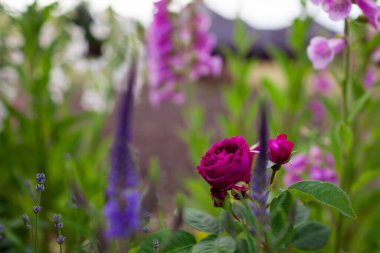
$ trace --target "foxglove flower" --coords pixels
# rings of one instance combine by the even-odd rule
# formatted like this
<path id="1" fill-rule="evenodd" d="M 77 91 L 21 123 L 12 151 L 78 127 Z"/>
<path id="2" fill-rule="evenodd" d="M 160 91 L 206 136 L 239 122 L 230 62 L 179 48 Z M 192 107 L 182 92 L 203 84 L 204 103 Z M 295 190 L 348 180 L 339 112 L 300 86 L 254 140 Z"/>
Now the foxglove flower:
<path id="1" fill-rule="evenodd" d="M 312 62 L 315 69 L 325 69 L 328 65 L 334 58 L 334 56 L 340 53 L 343 49 L 345 45 L 344 40 L 339 38 L 327 39 L 323 37 L 315 37 L 311 39 L 311 40 L 309 45 L 307 49 L 307 53 L 308 57 Z"/>
<path id="2" fill-rule="evenodd" d="M 136 64 L 132 62 L 132 66 L 129 71 L 128 83 L 128 87 L 122 96 L 119 111 L 115 137 L 112 148 L 111 153 L 110 169 L 108 181 L 108 186 L 106 194 L 106 202 L 104 211 L 108 224 L 108 229 L 107 233 L 110 238 L 125 238 L 137 231 L 139 224 L 139 220 L 138 216 L 140 203 L 140 194 L 136 189 L 138 181 L 138 175 L 133 160 L 132 153 L 129 146 L 131 141 L 131 127 L 133 100 L 133 93 L 136 71 Z"/>
<path id="3" fill-rule="evenodd" d="M 283 182 L 284 180 L 284 185 L 287 187 L 291 186 L 291 185 L 296 183 L 302 181 L 302 177 L 300 175 L 291 173 L 287 173 L 284 175 Z"/>
<path id="4" fill-rule="evenodd" d="M 371 0 L 356 0 L 356 3 L 362 11 L 363 13 L 367 18 L 369 22 L 372 26 L 378 30 L 380 30 L 380 6 L 379 6 L 374 2 Z"/>
<path id="5" fill-rule="evenodd" d="M 288 163 L 284 165 L 285 170 L 290 173 L 296 174 L 300 174 L 304 172 L 305 171 L 308 164 L 308 157 L 306 154 L 302 153 L 294 155 Z"/>
<path id="6" fill-rule="evenodd" d="M 345 19 L 350 13 L 352 5 L 351 0 L 310 0 L 316 5 L 322 5 L 323 9 L 328 13 L 331 20 L 335 21 L 339 21 Z"/>
<path id="7" fill-rule="evenodd" d="M 311 112 L 312 119 L 312 123 L 317 126 L 322 124 L 325 117 L 325 108 L 323 104 L 320 101 L 316 100 L 311 100 L 309 104 L 309 108 Z"/>
<path id="8" fill-rule="evenodd" d="M 337 176 L 335 170 L 331 168 L 326 168 L 315 166 L 311 168 L 309 177 L 313 180 L 318 180 L 328 182 L 335 184 L 337 184 Z"/>
<path id="9" fill-rule="evenodd" d="M 325 96 L 329 94 L 331 92 L 333 85 L 331 81 L 326 75 L 324 72 L 320 72 L 315 76 L 313 84 L 313 90 L 317 93 Z"/>
<path id="10" fill-rule="evenodd" d="M 187 6 L 181 11 L 181 15 L 169 12 L 168 7 L 171 0 L 161 0 L 155 3 L 155 13 L 151 24 L 147 32 L 147 58 L 149 73 L 149 99 L 151 104 L 156 107 L 166 101 L 170 101 L 176 104 L 182 104 L 185 100 L 185 96 L 179 84 L 193 82 L 203 76 L 212 75 L 218 75 L 221 70 L 222 62 L 220 57 L 210 56 L 215 45 L 215 38 L 208 34 L 209 24 L 208 19 L 201 13 L 197 9 L 198 5 L 194 3 Z"/>
<path id="11" fill-rule="evenodd" d="M 366 70 L 363 82 L 364 84 L 364 88 L 368 90 L 369 89 L 374 85 L 377 79 L 377 73 L 375 68 L 374 67 L 370 67 Z"/>

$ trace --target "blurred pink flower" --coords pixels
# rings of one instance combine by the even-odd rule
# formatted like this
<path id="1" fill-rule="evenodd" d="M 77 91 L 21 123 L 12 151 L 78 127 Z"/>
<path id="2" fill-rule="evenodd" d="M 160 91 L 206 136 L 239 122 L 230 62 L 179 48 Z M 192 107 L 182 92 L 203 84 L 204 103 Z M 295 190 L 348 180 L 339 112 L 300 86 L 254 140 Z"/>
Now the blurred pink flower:
<path id="1" fill-rule="evenodd" d="M 362 11 L 363 13 L 367 18 L 370 24 L 376 28 L 378 30 L 380 30 L 380 6 L 379 6 L 374 2 L 371 0 L 356 0 L 356 3 Z"/>
<path id="2" fill-rule="evenodd" d="M 331 92 L 332 88 L 333 85 L 331 81 L 324 72 L 320 72 L 315 76 L 313 84 L 313 88 L 316 93 L 321 93 L 319 94 L 327 95 Z"/>
<path id="3" fill-rule="evenodd" d="M 290 161 L 286 164 L 284 166 L 285 170 L 290 173 L 299 174 L 303 173 L 305 171 L 308 164 L 308 158 L 306 154 L 302 153 L 293 155 Z"/>
<path id="4" fill-rule="evenodd" d="M 380 46 L 378 46 L 372 53 L 371 57 L 372 61 L 376 63 L 380 63 Z"/>
<path id="5" fill-rule="evenodd" d="M 318 36 L 311 39 L 310 43 L 307 49 L 307 53 L 308 57 L 312 62 L 315 69 L 325 69 L 332 60 L 333 60 L 335 55 L 341 52 L 345 45 L 344 39 L 335 38 L 331 39 L 327 39 L 323 37 Z"/>
<path id="6" fill-rule="evenodd" d="M 323 104 L 318 100 L 313 100 L 309 102 L 309 108 L 311 112 L 312 120 L 313 124 L 320 126 L 323 121 L 325 117 L 325 108 Z"/>
<path id="7" fill-rule="evenodd" d="M 310 0 L 316 5 L 322 5 L 323 9 L 328 13 L 331 20 L 335 21 L 339 21 L 345 19 L 349 14 L 351 10 L 351 6 L 352 6 L 351 0 Z"/>
<path id="8" fill-rule="evenodd" d="M 309 176 L 311 180 L 318 180 L 328 182 L 335 184 L 337 183 L 337 176 L 335 170 L 330 168 L 324 168 L 317 166 L 315 166 L 311 168 Z"/>
<path id="9" fill-rule="evenodd" d="M 171 0 L 161 0 L 155 3 L 155 12 L 152 23 L 148 29 L 147 36 L 147 49 L 150 93 L 149 97 L 151 105 L 157 107 L 162 103 L 166 101 L 170 101 L 176 104 L 181 104 L 185 102 L 186 96 L 181 90 L 181 85 L 196 81 L 203 76 L 214 75 L 219 75 L 222 67 L 222 62 L 220 57 L 211 55 L 216 42 L 215 38 L 208 33 L 210 23 L 207 17 L 198 11 L 198 7 L 196 3 L 192 3 L 186 6 L 181 12 L 181 14 L 169 13 L 168 6 Z"/>
<path id="10" fill-rule="evenodd" d="M 302 181 L 302 177 L 297 174 L 290 173 L 286 173 L 288 174 L 285 174 L 284 178 L 283 178 L 285 186 L 288 187 L 291 185 L 300 181 Z"/>
<path id="11" fill-rule="evenodd" d="M 365 90 L 366 89 L 370 89 L 375 83 L 377 79 L 377 73 L 375 68 L 373 67 L 369 67 L 366 71 L 363 82 Z"/>

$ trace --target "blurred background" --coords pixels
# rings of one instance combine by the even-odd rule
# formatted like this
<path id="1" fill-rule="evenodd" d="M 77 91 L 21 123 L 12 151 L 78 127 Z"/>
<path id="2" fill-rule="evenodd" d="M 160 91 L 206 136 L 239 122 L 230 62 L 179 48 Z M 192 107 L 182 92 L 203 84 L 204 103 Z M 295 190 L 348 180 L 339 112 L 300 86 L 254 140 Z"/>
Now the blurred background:
<path id="1" fill-rule="evenodd" d="M 174 191 L 184 191 L 189 197 L 188 204 L 203 209 L 211 203 L 207 184 L 197 177 L 196 167 L 205 151 L 216 141 L 229 136 L 244 135 L 250 144 L 256 143 L 256 115 L 259 97 L 268 96 L 271 106 L 271 137 L 283 131 L 295 142 L 296 152 L 306 153 L 316 148 L 324 154 L 329 154 L 339 164 L 339 146 L 334 138 L 335 124 L 340 115 L 338 86 L 333 77 L 342 73 L 314 72 L 306 54 L 306 48 L 312 36 L 336 37 L 343 33 L 343 21 L 333 22 L 321 8 L 303 0 L 228 0 L 206 0 L 197 7 L 210 21 L 205 26 L 212 39 L 209 53 L 221 71 L 204 71 L 198 78 L 187 80 L 178 88 L 186 97 L 171 97 L 172 101 L 153 102 L 150 65 L 149 34 L 155 11 L 154 1 L 144 0 L 135 1 L 97 0 L 90 1 L 64 0 L 58 1 L 0 0 L 0 223 L 7 224 L 7 242 L 0 242 L 0 252 L 31 252 L 31 248 L 23 247 L 29 232 L 24 230 L 20 216 L 33 207 L 35 173 L 44 172 L 47 177 L 46 188 L 41 201 L 48 217 L 55 212 L 63 212 L 67 230 L 72 232 L 67 245 L 77 245 L 91 253 L 103 226 L 102 211 L 109 167 L 109 153 L 114 134 L 120 95 L 126 86 L 126 74 L 133 54 L 138 60 L 136 94 L 136 102 L 133 115 L 133 144 L 142 178 L 141 188 L 145 190 L 151 186 L 155 171 L 159 169 L 160 175 L 157 185 L 160 193 L 160 203 L 164 210 L 172 210 Z M 358 155 L 363 170 L 375 169 L 380 160 L 374 148 L 380 131 L 375 130 L 363 138 L 363 155 Z M 366 93 L 362 81 L 369 64 L 377 70 L 378 61 L 371 65 L 369 52 L 365 58 L 356 61 L 358 65 L 355 84 L 355 95 L 359 97 Z M 372 52 L 379 45 L 378 38 L 372 39 L 370 30 L 356 28 L 355 33 L 369 41 L 367 51 Z M 171 15 L 180 16 L 190 1 L 174 0 L 170 6 Z M 357 124 L 376 125 L 380 119 L 368 116 Z M 351 18 L 355 19 L 361 14 L 355 4 L 351 13 Z M 280 188 L 287 183 L 282 181 L 285 172 L 281 170 L 278 183 Z M 358 240 L 364 241 L 372 231 L 369 227 Z M 369 116 L 379 104 L 376 99 L 369 107 Z M 191 76 L 191 70 L 185 69 L 181 75 Z M 52 246 L 47 245 L 45 251 L 50 252 Z M 49 223 L 41 223 L 48 229 Z M 371 85 L 377 84 L 377 77 Z M 218 213 L 215 208 L 209 212 Z M 377 99 L 379 93 L 373 92 Z"/>

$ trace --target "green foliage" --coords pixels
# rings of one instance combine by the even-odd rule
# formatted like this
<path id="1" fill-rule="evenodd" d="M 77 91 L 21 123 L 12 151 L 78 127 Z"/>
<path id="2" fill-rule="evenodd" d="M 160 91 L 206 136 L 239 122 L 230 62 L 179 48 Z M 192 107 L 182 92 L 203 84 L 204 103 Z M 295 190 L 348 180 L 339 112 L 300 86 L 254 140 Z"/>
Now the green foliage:
<path id="1" fill-rule="evenodd" d="M 219 234 L 221 230 L 220 224 L 219 223 L 215 218 L 208 214 L 199 210 L 190 208 L 185 208 L 184 211 L 184 223 L 198 230 L 214 234 Z"/>
<path id="2" fill-rule="evenodd" d="M 298 197 L 305 201 L 314 201 L 321 204 L 331 207 L 335 209 L 345 216 L 351 218 L 355 218 L 356 216 L 351 203 L 347 194 L 341 189 L 335 185 L 330 183 L 318 181 L 303 181 L 297 183 L 293 185 L 288 189 L 293 195 Z"/>
<path id="3" fill-rule="evenodd" d="M 296 247 L 300 249 L 307 250 L 317 250 L 323 248 L 327 244 L 330 234 L 330 229 L 327 227 L 317 222 L 309 222 L 307 223 L 296 227 L 294 235 L 292 237 L 292 244 Z"/>
<path id="4" fill-rule="evenodd" d="M 185 253 L 192 252 L 191 250 L 193 246 L 196 242 L 194 237 L 190 233 L 183 231 L 179 231 L 175 232 L 168 230 L 162 230 L 148 236 L 141 244 L 139 249 L 138 249 L 137 253 L 150 253 L 154 252 L 153 247 L 153 240 L 158 240 L 159 246 L 159 253 Z"/>
<path id="5" fill-rule="evenodd" d="M 192 253 L 234 253 L 236 248 L 236 241 L 231 237 L 218 237 L 211 235 L 200 242 L 194 246 Z"/>

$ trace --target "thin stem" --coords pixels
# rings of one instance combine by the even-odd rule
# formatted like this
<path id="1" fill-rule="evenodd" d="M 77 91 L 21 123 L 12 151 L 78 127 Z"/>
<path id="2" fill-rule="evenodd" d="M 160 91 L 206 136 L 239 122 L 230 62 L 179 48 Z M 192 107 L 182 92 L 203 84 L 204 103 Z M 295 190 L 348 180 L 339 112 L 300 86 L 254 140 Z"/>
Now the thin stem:
<path id="1" fill-rule="evenodd" d="M 342 107 L 343 113 L 343 122 L 350 128 L 349 121 L 349 113 L 350 79 L 350 67 L 351 63 L 350 46 L 350 41 L 349 20 L 347 17 L 344 22 L 344 37 L 345 41 L 344 58 L 345 59 L 344 64 L 344 77 L 342 81 L 342 91 L 343 103 Z M 350 175 L 348 157 L 349 159 L 349 154 L 344 149 L 342 152 L 342 156 L 344 163 L 343 169 L 341 171 L 341 186 L 343 190 L 347 190 L 349 186 L 348 178 Z M 344 223 L 343 216 L 339 213 L 336 225 L 336 232 L 334 252 L 339 253 L 341 249 L 341 241 L 343 233 L 343 229 Z"/>
<path id="2" fill-rule="evenodd" d="M 34 242 L 34 252 L 37 253 L 38 253 L 38 213 L 36 213 L 35 216 L 35 227 Z"/>

